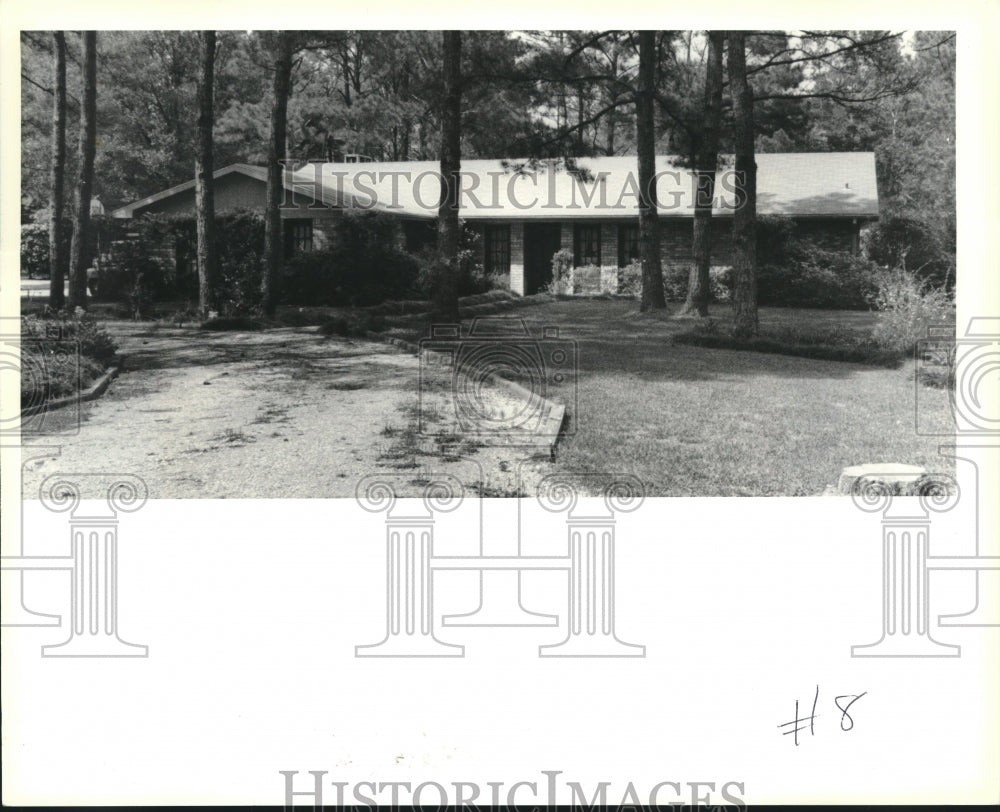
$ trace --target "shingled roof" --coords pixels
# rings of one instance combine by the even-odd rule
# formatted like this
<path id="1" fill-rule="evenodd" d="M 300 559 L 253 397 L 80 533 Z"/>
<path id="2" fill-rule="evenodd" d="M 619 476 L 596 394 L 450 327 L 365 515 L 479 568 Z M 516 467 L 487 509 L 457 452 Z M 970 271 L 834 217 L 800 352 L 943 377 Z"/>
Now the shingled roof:
<path id="1" fill-rule="evenodd" d="M 475 159 L 462 161 L 461 216 L 467 220 L 498 219 L 634 218 L 638 212 L 637 158 L 633 157 L 577 158 L 572 172 L 561 162 Z M 756 155 L 759 215 L 870 218 L 879 216 L 874 153 L 857 153 L 767 153 Z M 284 186 L 302 198 L 338 207 L 380 210 L 411 218 L 430 219 L 436 217 L 441 184 L 439 162 L 423 162 L 311 163 L 285 175 Z M 660 215 L 667 217 L 693 216 L 693 174 L 670 156 L 657 156 L 657 192 Z M 732 214 L 736 201 L 731 156 L 724 156 L 717 176 L 714 214 L 725 217 Z M 128 217 L 149 204 L 191 188 L 193 180 L 117 210 L 114 215 Z M 216 178 L 235 170 L 266 183 L 265 168 L 236 163 L 215 173 Z"/>

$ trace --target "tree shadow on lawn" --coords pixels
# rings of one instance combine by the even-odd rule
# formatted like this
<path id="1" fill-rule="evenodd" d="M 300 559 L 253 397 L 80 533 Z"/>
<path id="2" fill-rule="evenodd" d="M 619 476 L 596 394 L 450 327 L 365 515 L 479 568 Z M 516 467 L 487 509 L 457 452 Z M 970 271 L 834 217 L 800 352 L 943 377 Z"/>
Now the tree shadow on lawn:
<path id="1" fill-rule="evenodd" d="M 116 325 L 110 328 L 121 354 L 125 356 L 127 371 L 150 371 L 245 362 L 283 362 L 292 367 L 314 360 L 332 358 L 346 359 L 371 355 L 373 351 L 382 351 L 381 345 L 370 342 L 317 335 L 314 331 L 295 328 L 281 328 L 259 331 L 210 332 L 194 328 L 167 328 L 125 325 Z"/>

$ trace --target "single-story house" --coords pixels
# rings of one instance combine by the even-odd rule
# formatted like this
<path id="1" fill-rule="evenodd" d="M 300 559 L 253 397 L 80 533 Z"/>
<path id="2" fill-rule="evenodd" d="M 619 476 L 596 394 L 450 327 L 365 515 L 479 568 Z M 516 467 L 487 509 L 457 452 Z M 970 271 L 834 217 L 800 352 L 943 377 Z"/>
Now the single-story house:
<path id="1" fill-rule="evenodd" d="M 463 160 L 461 166 L 460 217 L 479 234 L 480 260 L 488 272 L 509 274 L 511 290 L 520 294 L 534 293 L 551 279 L 551 256 L 562 248 L 572 253 L 574 266 L 595 265 L 608 275 L 639 257 L 637 161 L 635 157 L 576 158 L 570 166 L 561 161 Z M 333 222 L 346 209 L 380 210 L 400 218 L 400 243 L 413 250 L 432 239 L 442 181 L 438 162 L 307 163 L 284 172 L 285 199 L 282 208 L 287 253 L 319 249 L 330 243 Z M 874 153 L 767 153 L 757 155 L 758 215 L 780 215 L 793 219 L 800 233 L 811 235 L 836 249 L 857 251 L 861 226 L 878 218 L 878 199 Z M 657 198 L 661 224 L 661 251 L 664 268 L 690 265 L 694 203 L 694 174 L 669 156 L 658 156 L 656 164 Z M 215 172 L 215 206 L 218 213 L 241 209 L 264 210 L 267 170 L 247 164 L 235 164 Z M 713 210 L 712 265 L 730 265 L 732 215 L 738 203 L 734 173 L 725 160 L 717 173 Z M 194 184 L 193 180 L 117 209 L 112 216 L 129 218 L 148 213 L 194 213 Z"/>

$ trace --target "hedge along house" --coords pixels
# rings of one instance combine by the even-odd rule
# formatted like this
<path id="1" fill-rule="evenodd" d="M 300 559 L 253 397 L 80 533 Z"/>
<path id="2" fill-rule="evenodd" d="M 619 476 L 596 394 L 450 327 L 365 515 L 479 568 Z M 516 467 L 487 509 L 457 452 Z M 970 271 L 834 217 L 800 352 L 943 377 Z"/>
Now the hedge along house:
<path id="1" fill-rule="evenodd" d="M 616 290 L 619 269 L 638 259 L 639 249 L 637 158 L 633 157 L 575 158 L 571 167 L 560 161 L 462 160 L 461 168 L 460 217 L 482 238 L 477 241 L 478 259 L 490 274 L 509 274 L 511 291 L 523 295 L 537 292 L 551 280 L 553 254 L 563 249 L 571 253 L 574 267 L 599 267 L 602 289 Z M 400 219 L 400 242 L 412 251 L 433 240 L 441 187 L 440 164 L 424 162 L 309 163 L 284 173 L 285 198 L 280 211 L 285 225 L 285 254 L 320 249 L 331 243 L 333 222 L 346 209 L 382 211 Z M 813 237 L 834 249 L 857 252 L 861 226 L 879 217 L 874 153 L 769 153 L 757 155 L 757 214 L 780 215 L 795 221 L 799 233 Z M 667 156 L 657 157 L 657 195 L 661 232 L 661 254 L 664 270 L 690 267 L 694 208 L 694 174 Z M 266 168 L 237 163 L 215 172 L 215 207 L 219 215 L 237 209 L 264 210 L 266 191 Z M 734 173 L 725 167 L 717 172 L 713 205 L 712 266 L 730 266 L 732 214 L 738 203 Z M 116 210 L 114 217 L 133 217 L 148 213 L 194 215 L 194 182 L 190 181 Z"/>

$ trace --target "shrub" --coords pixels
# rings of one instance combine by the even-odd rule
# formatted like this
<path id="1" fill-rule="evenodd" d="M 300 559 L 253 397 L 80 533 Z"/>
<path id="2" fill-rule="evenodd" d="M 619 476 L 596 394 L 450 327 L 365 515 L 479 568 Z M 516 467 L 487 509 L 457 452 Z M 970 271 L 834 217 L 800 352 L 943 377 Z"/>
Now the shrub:
<path id="1" fill-rule="evenodd" d="M 664 268 L 663 274 L 665 294 L 668 301 L 682 301 L 686 299 L 689 283 L 690 265 L 671 265 Z M 732 271 L 731 267 L 710 266 L 709 270 L 710 288 L 710 301 L 725 302 L 731 299 Z"/>
<path id="2" fill-rule="evenodd" d="M 369 305 L 413 291 L 417 283 L 420 266 L 416 259 L 398 247 L 399 225 L 393 217 L 382 213 L 372 212 L 345 211 L 335 222 L 331 248 L 294 256 L 285 262 L 282 284 L 282 299 L 285 303 L 298 305 L 359 306 Z"/>
<path id="3" fill-rule="evenodd" d="M 601 292 L 601 270 L 599 266 L 592 265 L 577 267 L 572 269 L 570 277 L 572 288 L 572 293 L 577 294 L 596 294 Z"/>
<path id="4" fill-rule="evenodd" d="M 955 318 L 955 307 L 952 295 L 943 287 L 934 287 L 929 282 L 920 279 L 916 273 L 900 269 L 880 271 L 876 276 L 877 290 L 872 297 L 872 302 L 879 312 L 879 320 L 873 332 L 873 338 L 880 346 L 903 352 L 910 352 L 919 340 L 927 337 L 929 327 L 953 325 Z"/>
<path id="5" fill-rule="evenodd" d="M 29 223 L 21 225 L 20 262 L 21 273 L 26 273 L 28 278 L 43 277 L 49 276 L 50 266 L 48 223 Z M 63 268 L 64 274 L 68 269 L 68 264 L 72 233 L 72 223 L 67 218 L 64 222 L 61 234 L 63 245 L 63 257 L 67 267 Z"/>
<path id="6" fill-rule="evenodd" d="M 642 271 L 640 262 L 636 261 L 624 267 L 618 269 L 618 293 L 636 298 L 641 297 L 642 279 Z"/>
<path id="7" fill-rule="evenodd" d="M 40 381 L 33 377 L 30 365 L 22 362 L 21 389 L 21 405 L 43 401 L 47 399 L 75 394 L 79 385 L 85 387 L 102 374 L 115 359 L 116 347 L 110 335 L 99 323 L 85 313 L 70 315 L 62 311 L 52 311 L 46 308 L 41 314 L 21 317 L 21 334 L 28 344 L 33 339 L 47 356 L 39 367 L 45 378 Z M 79 355 L 79 370 L 75 362 L 65 363 L 49 362 L 56 361 L 56 342 L 72 342 Z M 50 351 L 46 351 L 47 341 L 52 342 Z"/>
<path id="8" fill-rule="evenodd" d="M 844 251 L 828 251 L 811 239 L 797 238 L 787 247 L 784 262 L 760 264 L 758 268 L 758 303 L 765 306 L 800 307 L 839 309 L 867 309 L 871 298 L 876 289 L 876 266 L 871 261 Z"/>
<path id="9" fill-rule="evenodd" d="M 554 253 L 551 262 L 552 275 L 551 280 L 545 288 L 547 292 L 557 295 L 569 294 L 573 292 L 573 253 L 567 249 L 561 249 Z"/>
<path id="10" fill-rule="evenodd" d="M 943 286 L 950 288 L 954 285 L 955 255 L 954 223 L 927 223 L 920 219 L 895 216 L 884 218 L 867 230 L 865 237 L 865 245 L 868 256 L 879 265 L 891 268 L 902 268 L 915 272 L 920 279 L 938 287 Z"/>

